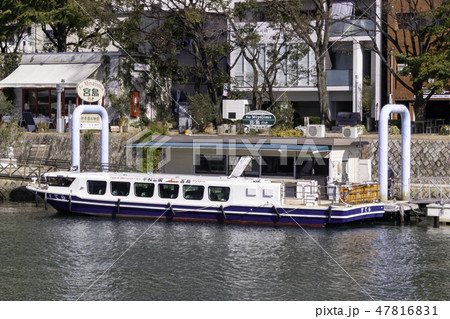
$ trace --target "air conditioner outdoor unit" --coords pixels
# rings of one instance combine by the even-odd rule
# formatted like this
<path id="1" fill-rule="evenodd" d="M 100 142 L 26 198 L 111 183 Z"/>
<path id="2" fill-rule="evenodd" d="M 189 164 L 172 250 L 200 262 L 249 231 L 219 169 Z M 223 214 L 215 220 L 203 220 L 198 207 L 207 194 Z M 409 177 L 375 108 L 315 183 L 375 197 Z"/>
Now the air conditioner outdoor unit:
<path id="1" fill-rule="evenodd" d="M 342 136 L 345 138 L 358 138 L 362 133 L 362 128 L 360 127 L 343 127 L 342 130 Z"/>
<path id="2" fill-rule="evenodd" d="M 307 137 L 312 137 L 321 138 L 325 137 L 325 125 L 308 125 L 307 128 Z"/>

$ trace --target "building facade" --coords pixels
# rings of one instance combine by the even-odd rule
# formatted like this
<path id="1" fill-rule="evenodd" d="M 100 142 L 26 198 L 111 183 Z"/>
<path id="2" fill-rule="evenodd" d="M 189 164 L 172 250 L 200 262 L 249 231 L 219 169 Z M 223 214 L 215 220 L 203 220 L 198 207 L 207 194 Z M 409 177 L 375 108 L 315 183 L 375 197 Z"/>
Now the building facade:
<path id="1" fill-rule="evenodd" d="M 334 1 L 330 14 L 335 20 L 331 26 L 329 47 L 326 58 L 327 87 L 331 117 L 334 120 L 339 112 L 358 112 L 363 116 L 362 98 L 363 82 L 366 77 L 373 88 L 373 101 L 369 111 L 366 116 L 376 117 L 377 111 L 381 106 L 381 62 L 378 56 L 372 49 L 374 37 L 381 44 L 381 37 L 374 22 L 367 17 L 373 12 L 381 10 L 381 0 L 377 0 L 375 4 L 357 0 L 357 5 L 352 1 Z M 278 97 L 284 94 L 293 104 L 297 116 L 320 116 L 316 82 L 314 53 L 310 49 L 298 63 L 298 70 L 301 74 L 286 71 L 289 66 L 284 66 L 278 73 L 274 90 Z M 245 60 L 240 49 L 236 49 L 230 54 L 231 74 L 237 84 L 233 89 L 251 92 L 254 76 L 251 65 Z M 261 34 L 261 40 L 259 44 L 262 53 L 260 59 L 261 64 L 267 63 L 267 59 L 263 52 L 268 52 L 267 48 L 274 44 L 271 36 L 276 30 L 271 29 L 270 21 L 264 21 L 264 15 L 258 18 L 257 27 Z M 301 10 L 313 10 L 315 4 L 311 1 L 305 1 Z"/>

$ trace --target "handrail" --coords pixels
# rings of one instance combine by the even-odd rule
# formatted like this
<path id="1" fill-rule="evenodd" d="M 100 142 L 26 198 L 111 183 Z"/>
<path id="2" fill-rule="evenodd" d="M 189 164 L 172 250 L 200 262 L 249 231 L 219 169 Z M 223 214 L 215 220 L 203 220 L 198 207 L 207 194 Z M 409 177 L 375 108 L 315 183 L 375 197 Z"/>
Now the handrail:
<path id="1" fill-rule="evenodd" d="M 298 181 L 292 181 L 283 181 L 284 187 L 284 193 L 283 195 L 285 199 L 294 199 L 300 201 L 301 204 L 316 203 L 320 205 L 322 200 L 328 200 L 332 202 L 332 204 L 345 204 L 350 205 L 355 204 L 380 202 L 380 188 L 378 183 L 369 183 L 333 185 L 333 184 L 325 186 L 310 184 L 298 184 Z M 295 192 L 291 189 L 295 187 Z"/>

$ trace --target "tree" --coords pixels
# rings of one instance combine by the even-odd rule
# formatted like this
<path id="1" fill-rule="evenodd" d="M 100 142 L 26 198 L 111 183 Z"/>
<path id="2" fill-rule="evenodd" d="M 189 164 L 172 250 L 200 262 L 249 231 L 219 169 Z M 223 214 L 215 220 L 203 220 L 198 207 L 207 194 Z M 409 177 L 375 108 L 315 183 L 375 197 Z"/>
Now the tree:
<path id="1" fill-rule="evenodd" d="M 2 0 L 0 3 L 0 47 L 1 53 L 5 53 L 9 52 L 13 53 L 17 52 L 22 41 L 34 19 L 34 11 L 31 5 L 32 0 Z M 12 49 L 8 47 L 8 42 L 13 43 Z"/>
<path id="2" fill-rule="evenodd" d="M 76 52 L 80 48 L 85 47 L 89 48 L 95 45 L 103 47 L 109 42 L 104 36 L 105 30 L 112 24 L 117 21 L 116 15 L 117 10 L 113 5 L 114 1 L 110 0 L 102 0 L 98 1 L 92 0 L 39 0 L 33 2 L 36 10 L 36 19 L 41 25 L 42 30 L 50 41 L 57 52 L 65 52 L 72 48 Z"/>
<path id="3" fill-rule="evenodd" d="M 417 119 L 423 120 L 425 116 L 426 106 L 432 96 L 449 86 L 450 70 L 450 0 L 425 0 L 421 1 L 411 0 L 389 0 L 384 3 L 382 15 L 372 18 L 387 40 L 389 50 L 393 49 L 389 54 L 394 56 L 398 63 L 404 63 L 405 67 L 400 71 L 388 62 L 389 56 L 384 55 L 383 48 L 377 47 L 374 39 L 374 48 L 394 77 L 409 91 L 415 96 L 414 108 Z M 424 97 L 426 89 L 428 94 Z"/>
<path id="4" fill-rule="evenodd" d="M 11 147 L 14 147 L 17 142 L 22 138 L 23 134 L 23 129 L 18 126 L 18 122 L 20 115 L 14 115 L 15 108 L 13 103 L 0 91 L 0 115 L 5 116 L 9 116 L 9 120 L 5 121 L 3 116 L 0 126 L 0 154 L 4 154 L 8 152 Z"/>
<path id="5" fill-rule="evenodd" d="M 292 66 L 297 66 L 299 61 L 307 52 L 304 45 L 301 44 L 290 29 L 281 28 L 274 18 L 269 6 L 265 3 L 261 3 L 255 0 L 248 0 L 244 2 L 236 3 L 233 11 L 229 16 L 229 22 L 232 32 L 232 47 L 238 48 L 240 52 L 235 61 L 230 63 L 234 66 L 239 58 L 243 57 L 252 68 L 251 81 L 253 107 L 260 110 L 264 100 L 268 101 L 270 107 L 278 100 L 273 90 L 276 85 L 288 85 L 288 83 L 278 83 L 280 75 L 288 77 L 295 82 L 298 78 L 298 70 Z M 263 14 L 267 23 L 258 22 Z M 296 76 L 292 75 L 294 69 Z"/>
<path id="6" fill-rule="evenodd" d="M 313 51 L 315 60 L 315 68 L 317 79 L 318 98 L 320 107 L 321 123 L 329 124 L 330 114 L 328 99 L 328 94 L 326 80 L 325 60 L 329 45 L 330 30 L 331 26 L 336 20 L 331 16 L 331 11 L 333 0 L 313 0 L 311 4 L 303 10 L 303 0 L 287 0 L 283 1 L 273 0 L 269 0 L 272 12 L 277 12 L 277 19 L 281 25 L 289 29 Z"/>
<path id="7" fill-rule="evenodd" d="M 161 1 L 150 0 L 146 1 L 128 0 L 126 5 L 129 9 L 127 18 L 114 30 L 114 34 L 123 39 L 124 47 L 136 56 L 137 60 L 141 60 L 153 67 L 152 72 L 149 76 L 151 80 L 159 78 L 160 82 L 156 86 L 163 88 L 167 78 L 170 78 L 174 86 L 185 87 L 191 87 L 195 93 L 201 94 L 206 92 L 215 107 L 216 114 L 220 114 L 220 105 L 224 84 L 228 82 L 229 77 L 226 71 L 226 61 L 229 48 L 227 41 L 226 22 L 223 11 L 229 1 L 225 0 L 168 0 L 162 6 Z M 124 29 L 130 32 L 125 34 Z"/>

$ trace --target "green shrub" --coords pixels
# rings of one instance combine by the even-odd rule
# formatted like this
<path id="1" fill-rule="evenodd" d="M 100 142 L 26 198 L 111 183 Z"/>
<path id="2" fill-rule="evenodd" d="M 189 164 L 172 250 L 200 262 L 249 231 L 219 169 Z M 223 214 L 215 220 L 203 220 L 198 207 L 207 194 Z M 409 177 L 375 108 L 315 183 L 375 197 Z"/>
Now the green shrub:
<path id="1" fill-rule="evenodd" d="M 439 134 L 442 135 L 444 135 L 449 136 L 450 134 L 450 125 L 443 125 L 440 130 Z"/>
<path id="2" fill-rule="evenodd" d="M 276 122 L 274 126 L 275 128 L 284 129 L 289 129 L 293 128 L 294 122 L 294 111 L 292 107 L 292 104 L 284 94 L 281 99 L 275 102 L 272 106 L 266 110 L 270 112 L 276 117 Z"/>
<path id="3" fill-rule="evenodd" d="M 193 120 L 193 122 L 199 126 L 205 127 L 211 122 L 215 119 L 215 109 L 213 104 L 209 96 L 196 93 L 192 96 L 188 96 L 189 102 L 189 107 L 188 105 L 189 112 Z"/>
<path id="4" fill-rule="evenodd" d="M 400 135 L 400 130 L 397 126 L 393 125 L 390 125 L 389 128 L 389 134 L 394 135 Z"/>
<path id="5" fill-rule="evenodd" d="M 275 128 L 270 131 L 270 136 L 279 137 L 299 137 L 303 136 L 303 134 L 301 130 L 290 129 L 286 130 Z"/>
<path id="6" fill-rule="evenodd" d="M 40 122 L 36 124 L 36 132 L 40 133 L 41 132 L 47 132 L 49 131 L 48 124 L 49 123 L 44 122 Z"/>
<path id="7" fill-rule="evenodd" d="M 321 124 L 320 119 L 320 117 L 309 117 L 309 124 Z"/>
<path id="8" fill-rule="evenodd" d="M 365 126 L 362 124 L 358 124 L 360 125 L 355 125 L 355 127 L 357 127 L 361 129 L 362 130 L 362 134 L 368 134 L 368 133 Z"/>

